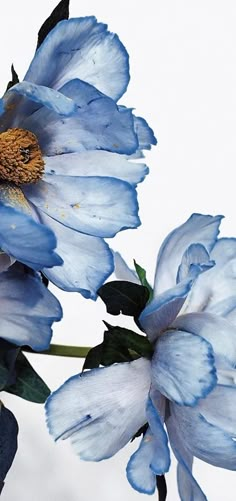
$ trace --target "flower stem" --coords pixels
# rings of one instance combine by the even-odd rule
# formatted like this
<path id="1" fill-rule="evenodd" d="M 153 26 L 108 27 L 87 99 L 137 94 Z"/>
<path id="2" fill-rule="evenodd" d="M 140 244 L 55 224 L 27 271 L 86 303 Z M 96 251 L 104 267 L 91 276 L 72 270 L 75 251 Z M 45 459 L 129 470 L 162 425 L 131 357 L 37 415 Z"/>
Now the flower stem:
<path id="1" fill-rule="evenodd" d="M 87 354 L 91 348 L 90 347 L 86 347 L 72 346 L 67 345 L 51 344 L 49 349 L 44 351 L 36 352 L 30 348 L 28 347 L 24 347 L 23 350 L 24 351 L 32 353 L 41 354 L 70 357 L 79 358 L 85 358 Z"/>

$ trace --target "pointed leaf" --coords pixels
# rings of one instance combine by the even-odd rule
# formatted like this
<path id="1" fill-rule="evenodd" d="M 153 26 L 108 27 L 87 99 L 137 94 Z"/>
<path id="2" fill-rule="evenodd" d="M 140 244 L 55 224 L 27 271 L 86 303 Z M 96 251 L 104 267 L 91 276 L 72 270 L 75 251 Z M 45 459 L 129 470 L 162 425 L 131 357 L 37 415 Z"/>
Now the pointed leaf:
<path id="1" fill-rule="evenodd" d="M 142 285 L 146 287 L 148 289 L 149 293 L 149 300 L 150 302 L 153 297 L 153 290 L 146 278 L 146 270 L 143 268 L 134 260 L 134 264 L 136 272 Z"/>
<path id="2" fill-rule="evenodd" d="M 3 390 L 7 385 L 14 384 L 16 379 L 15 364 L 18 353 L 19 355 L 20 348 L 3 339 L 0 339 L 0 390 Z"/>
<path id="3" fill-rule="evenodd" d="M 1 404 L 0 411 L 0 431 L 1 429 L 0 438 L 0 493 L 4 484 L 4 480 L 11 466 L 17 450 L 17 445 L 18 425 L 16 420 L 12 412 Z"/>
<path id="4" fill-rule="evenodd" d="M 113 281 L 109 282 L 104 285 L 98 290 L 98 294 L 106 305 L 107 312 L 113 315 L 118 315 L 121 313 L 125 315 L 135 317 L 133 318 L 138 318 L 141 312 L 144 308 L 149 298 L 149 292 L 147 288 L 142 285 L 140 285 L 126 281 L 120 281 Z"/>
<path id="5" fill-rule="evenodd" d="M 38 33 L 38 40 L 36 50 L 37 50 L 44 40 L 50 31 L 55 27 L 58 22 L 64 19 L 68 19 L 69 17 L 69 0 L 61 0 L 57 6 L 55 8 L 50 15 L 45 21 L 41 27 Z"/>
<path id="6" fill-rule="evenodd" d="M 14 67 L 13 63 L 11 66 L 11 68 L 12 80 L 9 81 L 7 86 L 6 91 L 8 90 L 16 84 L 19 83 L 19 79 Z"/>
<path id="7" fill-rule="evenodd" d="M 44 403 L 50 394 L 50 390 L 45 383 L 33 368 L 25 356 L 20 352 L 17 358 L 15 366 L 16 374 L 16 381 L 14 385 L 10 385 L 5 388 L 5 391 L 12 393 L 24 399 L 37 403 Z"/>

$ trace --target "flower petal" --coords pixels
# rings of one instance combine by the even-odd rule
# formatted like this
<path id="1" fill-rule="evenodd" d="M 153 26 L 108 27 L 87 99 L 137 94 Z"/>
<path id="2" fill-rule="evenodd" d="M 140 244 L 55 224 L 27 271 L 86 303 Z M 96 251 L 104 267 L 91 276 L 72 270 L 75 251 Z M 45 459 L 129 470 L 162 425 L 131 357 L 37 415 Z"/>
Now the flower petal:
<path id="1" fill-rule="evenodd" d="M 191 244 L 186 250 L 183 255 L 183 257 L 177 273 L 177 280 L 176 278 L 177 283 L 189 277 L 193 278 L 197 278 L 200 273 L 207 271 L 215 265 L 215 262 L 211 260 L 208 253 L 203 245 L 199 244 Z"/>
<path id="2" fill-rule="evenodd" d="M 151 145 L 156 145 L 157 143 L 153 130 L 151 129 L 145 119 L 144 119 L 140 117 L 134 117 L 134 121 L 135 131 L 138 137 L 139 147 L 141 150 L 144 149 L 151 149 Z"/>
<path id="3" fill-rule="evenodd" d="M 236 387 L 234 383 L 234 386 L 217 385 L 215 389 L 210 393 L 206 400 L 199 402 L 198 410 L 207 421 L 213 425 L 218 427 L 230 434 L 234 437 L 236 437 L 236 419 L 235 415 L 236 401 Z"/>
<path id="4" fill-rule="evenodd" d="M 173 286 L 176 282 L 177 271 L 183 255 L 187 248 L 193 243 L 198 243 L 203 245 L 209 253 L 210 252 L 216 241 L 219 230 L 218 229 L 222 216 L 215 216 L 196 214 L 192 214 L 192 216 L 183 224 L 171 232 L 164 241 L 160 249 L 157 259 L 154 293 L 156 295 Z"/>
<path id="5" fill-rule="evenodd" d="M 59 254 L 63 259 L 63 265 L 52 269 L 44 268 L 43 272 L 51 282 L 63 290 L 76 292 L 80 292 L 85 298 L 89 298 L 96 299 L 96 292 L 112 272 L 114 268 L 112 253 L 103 239 L 80 233 L 70 229 L 64 226 L 45 215 L 42 215 L 41 218 L 54 232 L 58 240 L 58 245 L 57 249 Z"/>
<path id="6" fill-rule="evenodd" d="M 138 284 L 140 285 L 140 281 L 137 275 L 134 270 L 130 269 L 127 265 L 125 261 L 119 252 L 113 252 L 115 270 L 114 271 L 115 275 L 119 280 L 123 280 Z"/>
<path id="7" fill-rule="evenodd" d="M 202 411 L 204 404 L 202 403 L 208 400 L 208 398 L 202 401 L 201 408 L 197 406 L 192 408 L 173 404 L 170 405 L 170 411 L 175 421 L 175 425 L 179 431 L 182 442 L 186 444 L 186 447 L 191 454 L 206 462 L 215 466 L 232 470 L 236 470 L 236 449 L 235 434 L 233 436 L 219 426 L 215 425 L 207 420 L 203 415 Z M 220 407 L 221 403 L 219 400 L 218 404 Z"/>
<path id="8" fill-rule="evenodd" d="M 156 440 L 149 427 L 141 441 L 139 447 L 135 453 L 131 456 L 126 469 L 127 478 L 132 487 L 137 491 L 141 493 L 148 494 L 154 494 L 156 487 L 156 476 L 150 467 L 151 462 L 157 448 Z"/>
<path id="9" fill-rule="evenodd" d="M 24 188 L 24 192 L 31 202 L 42 211 L 63 224 L 83 233 L 101 237 L 112 237 L 118 232 L 127 228 L 135 228 L 141 224 L 138 215 L 138 208 L 137 195 L 135 189 L 129 183 L 114 178 L 102 177 L 83 177 L 63 176 L 45 175 L 45 181 L 38 182 L 36 186 L 28 185 Z"/>
<path id="10" fill-rule="evenodd" d="M 193 456 L 188 450 L 180 434 L 178 428 L 178 422 L 174 420 L 172 415 L 167 419 L 166 423 L 168 434 L 172 449 L 178 462 L 177 473 L 178 489 L 181 501 L 187 501 L 191 500 L 198 501 L 208 501 L 192 474 L 192 470 Z"/>
<path id="11" fill-rule="evenodd" d="M 155 406 L 151 398 L 149 397 L 147 404 L 146 410 L 148 423 L 149 423 L 150 429 L 153 434 L 155 438 L 156 447 L 155 452 L 151 460 L 150 467 L 156 475 L 161 475 L 165 473 L 169 470 L 170 464 L 170 454 L 168 446 L 168 439 L 165 431 L 163 425 L 162 418 L 159 414 L 158 410 Z"/>
<path id="12" fill-rule="evenodd" d="M 191 288 L 192 284 L 192 279 L 186 279 L 171 289 L 170 289 L 154 298 L 143 310 L 139 318 L 140 323 L 151 341 L 155 341 L 160 334 L 172 323 L 180 311 Z"/>
<path id="13" fill-rule="evenodd" d="M 75 78 L 79 78 L 93 85 L 106 94 L 114 99 L 119 99 L 126 89 L 129 81 L 129 70 L 128 55 L 124 47 L 117 36 L 107 31 L 107 25 L 97 22 L 95 17 L 91 16 L 90 17 L 78 18 L 61 21 L 48 35 L 36 53 L 25 76 L 25 80 L 58 89 L 68 81 Z"/>
<path id="14" fill-rule="evenodd" d="M 216 384 L 217 380 L 212 347 L 205 339 L 187 332 L 179 331 L 167 331 L 158 339 L 152 360 L 152 383 L 158 390 L 170 400 L 182 405 L 194 406 L 200 398 L 205 398 L 208 393 L 213 389 Z"/>
<path id="15" fill-rule="evenodd" d="M 41 108 L 22 122 L 23 127 L 30 130 L 36 134 L 41 148 L 44 154 L 51 156 L 65 153 L 80 152 L 86 150 L 106 150 L 117 153 L 126 154 L 132 154 L 138 149 L 138 140 L 134 130 L 134 120 L 131 109 L 119 109 L 114 101 L 100 92 L 89 84 L 76 79 L 66 84 L 60 91 L 64 95 L 76 102 L 78 108 L 77 113 L 69 118 L 62 118 L 56 113 L 45 108 Z"/>
<path id="16" fill-rule="evenodd" d="M 73 176 L 91 176 L 114 177 L 128 182 L 135 185 L 142 181 L 148 173 L 149 171 L 148 167 L 143 163 L 129 161 L 129 156 L 122 155 L 101 150 L 97 150 L 93 151 L 88 151 L 77 153 L 69 153 L 56 156 L 44 157 L 46 173 L 51 174 Z"/>
<path id="17" fill-rule="evenodd" d="M 211 253 L 211 257 L 215 262 L 215 267 L 201 277 L 199 277 L 194 286 L 189 297 L 186 312 L 197 311 L 201 310 L 214 313 L 228 318 L 233 316 L 235 316 L 236 300 L 235 302 L 236 292 L 236 239 L 230 238 L 222 238 L 217 241 Z"/>
<path id="18" fill-rule="evenodd" d="M 191 313 L 179 316 L 175 320 L 172 325 L 173 328 L 189 332 L 204 338 L 212 345 L 217 363 L 217 367 L 221 359 L 227 359 L 232 365 L 236 365 L 236 327 L 226 320 L 214 314 L 204 313 Z"/>
<path id="19" fill-rule="evenodd" d="M 5 103 L 6 108 L 11 105 L 12 97 L 12 93 L 21 95 L 34 102 L 44 106 L 49 109 L 60 115 L 66 116 L 70 116 L 76 112 L 77 108 L 76 104 L 73 100 L 59 92 L 44 86 L 34 84 L 30 82 L 25 81 L 17 84 L 12 87 L 7 93 L 5 98 L 6 104 Z M 24 106 L 21 108 L 20 106 L 21 113 L 23 113 Z M 26 107 L 27 109 L 27 102 Z"/>
<path id="20" fill-rule="evenodd" d="M 56 239 L 52 231 L 45 226 L 36 222 L 29 216 L 13 208 L 0 203 L 0 218 L 1 222 L 0 229 L 0 248 L 7 254 L 11 256 L 35 270 L 40 270 L 45 266 L 49 267 L 61 265 L 63 260 L 53 251 L 56 246 Z"/>
<path id="21" fill-rule="evenodd" d="M 0 274 L 0 323 L 1 337 L 12 343 L 20 346 L 26 345 L 37 351 L 44 350 L 49 347 L 52 334 L 51 324 L 55 321 L 59 321 L 62 316 L 62 312 L 60 304 L 50 291 L 46 288 L 37 274 L 25 273 L 23 266 L 17 265 L 13 265 L 8 271 Z"/>
<path id="22" fill-rule="evenodd" d="M 133 362 L 116 364 L 109 367 L 95 369 L 72 377 L 61 387 L 49 397 L 46 403 L 47 422 L 49 429 L 55 440 L 70 438 L 75 451 L 82 459 L 90 461 L 99 461 L 112 456 L 124 446 L 125 446 L 137 431 L 146 421 L 145 407 L 150 383 L 150 362 L 142 358 Z"/>

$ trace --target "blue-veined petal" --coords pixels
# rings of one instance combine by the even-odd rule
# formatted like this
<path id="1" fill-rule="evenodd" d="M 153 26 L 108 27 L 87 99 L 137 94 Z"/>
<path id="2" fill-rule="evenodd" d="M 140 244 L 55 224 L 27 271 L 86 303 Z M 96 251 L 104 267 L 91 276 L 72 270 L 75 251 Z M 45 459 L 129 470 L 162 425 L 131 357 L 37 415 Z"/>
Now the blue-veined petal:
<path id="1" fill-rule="evenodd" d="M 213 269 L 209 271 L 198 279 L 194 286 L 188 299 L 188 303 L 186 308 L 186 312 L 196 311 L 208 311 L 229 318 L 230 314 L 235 314 L 236 303 L 235 299 L 236 295 L 236 239 L 230 238 L 222 238 L 217 241 L 211 253 L 211 258 L 215 261 L 215 265 Z"/>
<path id="2" fill-rule="evenodd" d="M 192 284 L 192 278 L 183 281 L 172 288 L 154 298 L 143 310 L 139 318 L 140 323 L 151 341 L 155 341 L 158 336 L 172 323 L 180 311 L 191 288 Z"/>
<path id="3" fill-rule="evenodd" d="M 182 260 L 177 272 L 177 276 L 176 281 L 178 283 L 185 279 L 189 277 L 193 278 L 197 278 L 200 273 L 207 271 L 215 265 L 215 261 L 211 260 L 207 251 L 203 245 L 199 244 L 191 244 L 186 250 L 183 255 Z"/>
<path id="4" fill-rule="evenodd" d="M 45 181 L 38 182 L 36 186 L 28 185 L 22 189 L 29 200 L 40 210 L 63 224 L 83 233 L 101 237 L 112 237 L 118 232 L 127 228 L 135 228 L 141 224 L 138 215 L 138 209 L 137 194 L 135 188 L 128 183 L 115 178 L 103 177 L 86 177 L 60 176 L 44 175 Z"/>
<path id="5" fill-rule="evenodd" d="M 140 427 L 146 423 L 146 404 L 150 382 L 150 361 L 141 358 L 130 363 L 115 364 L 109 367 L 95 369 L 72 377 L 61 387 L 49 397 L 46 403 L 46 412 L 49 431 L 55 440 L 70 438 L 75 451 L 82 459 L 90 461 L 98 461 L 110 457 L 127 444 Z"/>
<path id="6" fill-rule="evenodd" d="M 60 91 L 66 96 L 76 102 L 78 107 L 77 113 L 68 118 L 63 118 L 54 112 L 46 108 L 42 108 L 31 115 L 22 122 L 22 126 L 27 129 L 32 131 L 37 136 L 41 149 L 45 155 L 50 156 L 66 153 L 79 152 L 86 150 L 106 150 L 112 152 L 124 154 L 132 154 L 138 149 L 138 140 L 134 128 L 134 120 L 131 109 L 119 109 L 114 101 L 100 92 L 89 84 L 76 79 L 65 85 Z"/>
<path id="7" fill-rule="evenodd" d="M 114 99 L 119 99 L 126 89 L 129 81 L 129 68 L 128 55 L 124 47 L 117 36 L 107 31 L 107 25 L 97 22 L 95 17 L 91 16 L 90 17 L 78 18 L 61 21 L 48 35 L 37 51 L 25 76 L 25 80 L 58 89 L 67 82 L 75 78 L 79 78 L 93 85 L 106 94 Z"/>
<path id="8" fill-rule="evenodd" d="M 213 314 L 202 312 L 204 313 L 191 313 L 179 316 L 175 320 L 172 325 L 173 328 L 189 332 L 204 338 L 212 345 L 217 362 L 219 361 L 219 357 L 227 359 L 232 365 L 236 365 L 236 327 L 225 319 Z"/>
<path id="9" fill-rule="evenodd" d="M 64 226 L 47 216 L 43 215 L 40 217 L 48 227 L 52 228 L 57 238 L 58 244 L 57 249 L 59 254 L 63 259 L 63 265 L 52 269 L 44 268 L 43 272 L 51 282 L 62 289 L 67 291 L 80 292 L 84 297 L 94 299 L 97 297 L 96 292 L 112 272 L 114 268 L 112 253 L 103 239 L 80 233 L 70 229 Z"/>
<path id="10" fill-rule="evenodd" d="M 0 336 L 10 342 L 20 346 L 26 345 L 37 351 L 44 350 L 49 347 L 52 334 L 52 322 L 61 320 L 62 314 L 60 304 L 50 291 L 46 288 L 37 274 L 24 272 L 24 268 L 19 265 L 14 265 L 6 272 L 0 274 Z"/>
<path id="11" fill-rule="evenodd" d="M 208 501 L 192 474 L 192 469 L 193 457 L 185 445 L 184 441 L 179 432 L 178 423 L 173 417 L 173 414 L 167 419 L 166 424 L 169 438 L 172 449 L 178 462 L 177 473 L 178 489 L 181 501 Z"/>
<path id="12" fill-rule="evenodd" d="M 149 427 L 140 443 L 140 445 L 136 452 L 131 456 L 126 469 L 127 478 L 132 487 L 137 491 L 141 493 L 148 494 L 154 494 L 156 487 L 156 476 L 150 467 L 151 462 L 154 455 L 157 449 L 157 446 L 155 438 Z"/>
<path id="13" fill-rule="evenodd" d="M 114 177 L 128 182 L 135 185 L 143 181 L 149 170 L 145 164 L 129 160 L 129 156 L 122 155 L 102 150 L 96 150 L 77 153 L 69 153 L 56 156 L 44 157 L 45 165 L 45 169 L 48 174 L 64 175 L 71 176 L 97 176 Z"/>
<path id="14" fill-rule="evenodd" d="M 115 270 L 114 268 L 115 275 L 119 280 L 123 280 L 138 284 L 140 285 L 140 281 L 135 271 L 129 268 L 126 263 L 125 261 L 119 252 L 113 252 L 114 262 Z"/>
<path id="15" fill-rule="evenodd" d="M 208 393 L 213 389 L 217 382 L 216 372 L 212 347 L 206 340 L 199 336 L 194 335 L 188 332 L 170 330 L 162 335 L 157 341 L 152 361 L 152 383 L 158 390 L 170 400 L 182 405 L 194 406 L 200 398 L 205 398 Z"/>
<path id="16" fill-rule="evenodd" d="M 208 252 L 210 252 L 216 241 L 219 230 L 218 229 L 222 216 L 214 216 L 197 214 L 193 214 L 186 222 L 171 232 L 164 241 L 160 249 L 157 259 L 154 293 L 156 295 L 168 288 L 173 287 L 176 281 L 177 272 L 184 253 L 189 246 L 194 243 L 202 244 Z"/>
<path id="17" fill-rule="evenodd" d="M 57 244 L 56 239 L 52 231 L 45 226 L 36 222 L 29 216 L 9 206 L 5 206 L 0 203 L 0 248 L 6 253 L 35 270 L 40 270 L 45 266 L 49 267 L 61 265 L 62 264 L 62 260 L 54 250 Z"/>
<path id="18" fill-rule="evenodd" d="M 208 400 L 208 398 L 202 401 L 200 410 L 198 406 L 194 407 L 181 406 L 174 404 L 170 404 L 170 412 L 175 422 L 175 426 L 178 428 L 181 439 L 186 445 L 189 452 L 193 455 L 212 465 L 231 470 L 236 470 L 236 435 L 231 433 L 217 425 L 207 420 L 203 415 L 204 402 Z M 219 400 L 219 406 L 222 405 Z"/>
<path id="19" fill-rule="evenodd" d="M 199 411 L 207 421 L 213 425 L 218 427 L 228 433 L 232 436 L 236 438 L 236 417 L 235 413 L 236 403 L 236 385 L 234 384 L 233 386 L 217 385 L 215 389 L 211 392 L 206 400 L 200 401 L 198 407 Z"/>
<path id="20" fill-rule="evenodd" d="M 4 97 L 6 107 L 10 106 L 11 102 L 11 97 L 12 93 L 15 93 L 25 97 L 30 100 L 41 105 L 42 105 L 60 115 L 67 116 L 73 115 L 77 110 L 76 104 L 73 100 L 59 92 L 44 86 L 36 85 L 30 82 L 21 82 L 13 86 L 7 93 L 5 99 Z M 23 109 L 22 107 L 21 113 Z"/>

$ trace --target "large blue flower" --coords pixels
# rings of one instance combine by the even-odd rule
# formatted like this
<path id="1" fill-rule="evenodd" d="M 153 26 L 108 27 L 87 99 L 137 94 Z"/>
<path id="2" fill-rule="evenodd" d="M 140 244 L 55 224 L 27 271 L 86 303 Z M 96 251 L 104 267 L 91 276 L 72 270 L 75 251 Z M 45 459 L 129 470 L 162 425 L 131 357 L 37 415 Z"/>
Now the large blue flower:
<path id="1" fill-rule="evenodd" d="M 236 393 L 236 299 L 235 288 L 236 266 L 236 239 L 217 238 L 221 218 L 194 214 L 189 220 L 170 234 L 165 240 L 158 255 L 154 287 L 154 299 L 144 308 L 139 320 L 153 345 L 154 353 L 152 361 L 142 358 L 129 363 L 115 364 L 109 367 L 94 369 L 72 377 L 47 400 L 46 409 L 49 431 L 56 440 L 70 438 L 75 451 L 85 460 L 98 461 L 112 456 L 129 441 L 139 428 L 148 423 L 147 429 L 136 452 L 131 456 L 127 468 L 127 477 L 132 486 L 140 492 L 150 494 L 154 492 L 156 484 L 155 475 L 161 475 L 168 471 L 170 464 L 168 438 L 178 462 L 178 484 L 181 501 L 205 501 L 206 497 L 192 475 L 193 456 L 220 467 L 236 471 L 236 422 L 235 415 Z M 137 282 L 137 277 L 125 264 L 121 257 L 117 256 L 117 270 Z"/>
<path id="2" fill-rule="evenodd" d="M 136 191 L 136 185 L 143 180 L 148 171 L 146 164 L 135 162 L 143 156 L 142 149 L 149 149 L 151 145 L 156 143 L 153 133 L 144 119 L 135 117 L 131 110 L 116 104 L 127 88 L 129 77 L 128 54 L 117 36 L 107 31 L 107 26 L 97 22 L 94 16 L 61 21 L 49 34 L 36 52 L 23 81 L 10 88 L 1 101 L 0 133 L 0 220 L 4 219 L 4 227 L 0 223 L 0 247 L 4 252 L 37 270 L 42 268 L 45 275 L 60 288 L 70 291 L 79 291 L 86 297 L 96 297 L 96 291 L 113 270 L 114 266 L 112 253 L 103 238 L 111 238 L 118 232 L 127 228 L 135 228 L 140 224 Z M 57 237 L 57 254 L 54 252 Z M 19 240 L 24 249 L 18 247 Z M 29 252 L 25 256 L 26 246 Z"/>
<path id="3" fill-rule="evenodd" d="M 26 269 L 23 265 L 16 263 L 7 271 L 0 273 L 0 338 L 5 340 L 18 346 L 28 346 L 37 351 L 47 350 L 49 348 L 52 335 L 52 325 L 54 321 L 59 321 L 62 316 L 62 310 L 60 304 L 53 294 L 48 290 L 42 282 L 40 275 L 32 270 Z"/>

